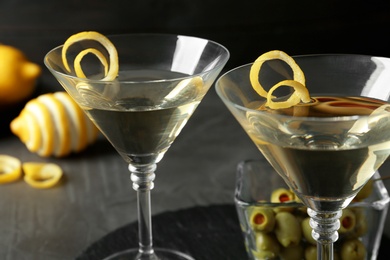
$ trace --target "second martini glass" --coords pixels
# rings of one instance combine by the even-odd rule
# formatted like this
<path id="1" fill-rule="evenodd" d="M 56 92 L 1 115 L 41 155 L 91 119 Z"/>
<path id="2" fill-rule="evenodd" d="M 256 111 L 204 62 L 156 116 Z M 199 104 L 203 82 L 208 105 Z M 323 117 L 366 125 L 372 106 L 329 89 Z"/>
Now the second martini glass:
<path id="1" fill-rule="evenodd" d="M 139 248 L 131 249 L 113 254 L 107 259 L 130 259 L 147 260 L 168 259 L 172 260 L 181 259 L 193 259 L 186 254 L 173 250 L 161 248 L 153 248 L 152 237 L 150 191 L 154 185 L 156 165 L 163 157 L 165 153 L 178 135 L 226 63 L 229 57 L 227 49 L 215 42 L 200 38 L 175 35 L 151 34 L 115 35 L 109 38 L 118 51 L 119 63 L 119 75 L 114 81 L 101 81 L 102 72 L 100 64 L 95 58 L 86 56 L 82 63 L 84 72 L 89 75 L 87 79 L 79 78 L 65 69 L 61 56 L 62 46 L 57 47 L 48 53 L 45 58 L 45 64 L 65 89 L 82 108 L 129 165 L 133 189 L 137 191 L 139 227 Z M 82 41 L 69 48 L 68 59 L 73 60 L 80 51 L 91 47 L 91 41 Z"/>
<path id="2" fill-rule="evenodd" d="M 317 243 L 317 259 L 333 259 L 333 244 L 338 238 L 339 219 L 342 209 L 346 207 L 362 187 L 371 177 L 390 154 L 390 107 L 388 103 L 390 94 L 390 59 L 377 57 L 354 55 L 318 55 L 297 57 L 294 59 L 305 74 L 307 87 L 312 97 L 312 102 L 287 109 L 275 110 L 263 107 L 265 100 L 254 91 L 249 78 L 251 64 L 245 65 L 228 72 L 219 79 L 216 84 L 217 93 L 265 157 L 307 207 L 311 218 L 312 234 Z M 292 78 L 291 72 L 284 62 L 277 60 L 264 63 L 259 78 L 263 85 L 271 86 L 287 78 Z M 288 95 L 288 93 L 280 93 L 276 96 Z"/>

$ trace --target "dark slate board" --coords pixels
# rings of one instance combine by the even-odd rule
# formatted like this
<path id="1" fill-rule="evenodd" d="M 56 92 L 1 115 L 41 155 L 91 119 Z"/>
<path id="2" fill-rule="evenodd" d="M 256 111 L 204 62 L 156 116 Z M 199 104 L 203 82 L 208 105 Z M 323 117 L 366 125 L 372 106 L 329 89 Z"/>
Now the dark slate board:
<path id="1" fill-rule="evenodd" d="M 197 207 L 173 212 L 166 212 L 153 217 L 153 237 L 155 247 L 163 247 L 171 249 L 175 249 L 189 254 L 198 260 L 216 260 L 220 259 L 229 260 L 246 259 L 247 257 L 241 233 L 235 208 L 233 205 L 220 205 L 216 206 Z M 77 259 L 80 260 L 92 260 L 101 259 L 110 255 L 115 252 L 127 249 L 130 247 L 137 247 L 138 243 L 138 228 L 137 223 L 131 223 L 110 233 L 86 249 Z"/>
<path id="2" fill-rule="evenodd" d="M 211 206 L 198 207 L 172 212 L 166 212 L 153 217 L 154 246 L 178 250 L 189 254 L 197 260 L 241 260 L 248 259 L 245 249 L 241 232 L 238 222 L 236 211 L 234 205 L 215 205 Z M 107 235 L 87 248 L 76 260 L 91 260 L 102 259 L 116 252 L 125 250 L 131 247 L 137 247 L 138 243 L 138 227 L 136 222 L 120 228 Z M 388 248 L 390 241 L 387 237 L 383 237 L 378 260 L 390 259 L 390 254 Z"/>

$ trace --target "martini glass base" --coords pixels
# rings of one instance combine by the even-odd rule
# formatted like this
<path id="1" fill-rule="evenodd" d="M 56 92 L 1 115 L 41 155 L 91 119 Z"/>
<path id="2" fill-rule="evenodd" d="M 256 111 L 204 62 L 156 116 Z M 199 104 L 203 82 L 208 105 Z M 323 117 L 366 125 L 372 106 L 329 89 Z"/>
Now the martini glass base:
<path id="1" fill-rule="evenodd" d="M 195 260 L 195 259 L 188 255 L 175 250 L 160 248 L 154 248 L 155 255 L 145 256 L 139 256 L 139 252 L 138 248 L 133 248 L 116 253 L 104 259 L 107 260 Z"/>

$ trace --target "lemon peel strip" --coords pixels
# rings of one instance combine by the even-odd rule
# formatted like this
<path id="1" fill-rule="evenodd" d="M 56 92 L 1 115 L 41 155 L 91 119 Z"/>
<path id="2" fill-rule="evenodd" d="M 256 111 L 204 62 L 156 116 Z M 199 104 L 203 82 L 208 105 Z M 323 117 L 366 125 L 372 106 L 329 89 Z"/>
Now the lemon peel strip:
<path id="1" fill-rule="evenodd" d="M 283 61 L 287 63 L 291 68 L 293 72 L 293 76 L 294 80 L 299 82 L 303 85 L 305 85 L 305 77 L 303 72 L 291 56 L 282 51 L 277 50 L 273 50 L 265 53 L 259 56 L 255 61 L 252 66 L 250 70 L 250 81 L 252 86 L 259 95 L 263 97 L 267 97 L 267 93 L 259 81 L 258 77 L 262 66 L 266 61 L 278 59 Z"/>
<path id="2" fill-rule="evenodd" d="M 75 43 L 86 40 L 91 40 L 99 42 L 107 51 L 109 55 L 109 67 L 105 77 L 101 80 L 106 81 L 114 80 L 117 77 L 119 69 L 118 55 L 117 51 L 115 47 L 109 39 L 103 35 L 97 32 L 91 31 L 87 31 L 85 32 L 81 32 L 73 35 L 68 38 L 65 42 L 62 48 L 62 59 L 65 69 L 69 72 L 71 71 L 69 65 L 66 54 L 70 46 Z M 106 70 L 107 66 L 102 62 Z M 98 55 L 96 56 L 100 59 Z M 82 60 L 80 59 L 78 63 Z M 77 65 L 78 66 L 81 64 Z"/>
<path id="3" fill-rule="evenodd" d="M 45 189 L 50 188 L 54 186 L 60 181 L 62 176 L 63 176 L 63 172 L 61 168 L 57 164 L 51 163 L 43 163 L 27 162 L 23 164 L 23 170 L 25 174 L 24 178 L 25 182 L 34 188 Z"/>
<path id="4" fill-rule="evenodd" d="M 310 98 L 309 93 L 305 85 L 305 77 L 303 72 L 293 58 L 284 52 L 278 50 L 274 50 L 265 53 L 258 57 L 252 65 L 250 71 L 250 81 L 253 88 L 259 95 L 267 99 L 266 105 L 273 109 L 278 109 L 291 107 L 299 103 L 301 100 L 305 103 L 310 102 Z M 277 59 L 281 60 L 285 62 L 289 65 L 293 72 L 293 80 L 285 80 L 280 82 L 276 84 L 267 92 L 264 88 L 259 81 L 259 75 L 262 65 L 267 61 Z M 272 94 L 276 88 L 282 86 L 289 86 L 294 88 L 294 93 L 290 96 L 288 100 L 278 102 L 271 99 L 276 98 Z"/>
<path id="5" fill-rule="evenodd" d="M 285 80 L 276 84 L 271 88 L 267 94 L 267 99 L 266 106 L 267 106 L 272 109 L 279 109 L 288 108 L 297 104 L 302 100 L 304 103 L 310 102 L 310 98 L 309 93 L 307 89 L 304 85 L 297 81 L 291 80 Z M 278 88 L 283 86 L 288 86 L 293 88 L 294 90 L 293 94 L 285 101 L 274 102 L 272 99 L 272 93 Z"/>
<path id="6" fill-rule="evenodd" d="M 81 66 L 81 61 L 85 55 L 86 55 L 90 53 L 95 55 L 103 65 L 104 67 L 104 75 L 107 76 L 108 70 L 108 65 L 109 67 L 106 57 L 98 50 L 93 48 L 89 48 L 80 52 L 76 57 L 74 61 L 74 66 L 75 72 L 77 77 L 83 78 L 87 78 L 87 77 L 84 73 Z"/>
<path id="7" fill-rule="evenodd" d="M 0 155 L 0 184 L 2 184 L 16 181 L 17 180 L 21 177 L 22 173 L 21 162 L 20 160 L 14 157 L 6 155 Z"/>

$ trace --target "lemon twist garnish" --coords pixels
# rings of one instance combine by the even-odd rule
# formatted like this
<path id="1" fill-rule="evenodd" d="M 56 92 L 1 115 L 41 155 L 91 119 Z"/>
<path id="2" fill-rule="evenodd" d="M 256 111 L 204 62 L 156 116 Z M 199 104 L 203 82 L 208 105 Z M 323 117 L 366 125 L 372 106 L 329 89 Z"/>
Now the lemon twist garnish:
<path id="1" fill-rule="evenodd" d="M 84 73 L 81 66 L 81 61 L 84 56 L 90 53 L 94 54 L 104 66 L 104 69 L 105 77 L 108 73 L 108 65 L 106 57 L 99 51 L 96 49 L 92 48 L 88 48 L 80 52 L 76 57 L 74 61 L 74 65 L 75 71 L 77 76 L 83 78 L 87 78 L 87 77 Z"/>
<path id="2" fill-rule="evenodd" d="M 301 100 L 306 103 L 310 102 L 310 98 L 309 93 L 307 89 L 304 85 L 297 81 L 291 80 L 285 80 L 276 84 L 271 88 L 267 94 L 267 99 L 266 106 L 267 106 L 272 109 L 279 109 L 288 108 L 299 103 Z M 289 86 L 295 89 L 294 93 L 285 101 L 282 101 L 276 102 L 272 100 L 272 93 L 278 88 L 283 86 Z"/>
<path id="3" fill-rule="evenodd" d="M 63 174 L 62 168 L 55 164 L 51 163 L 45 163 L 27 162 L 22 164 L 23 170 L 25 174 L 24 179 L 26 183 L 35 188 L 44 189 L 50 188 L 56 185 L 60 180 Z"/>
<path id="4" fill-rule="evenodd" d="M 266 105 L 272 109 L 277 109 L 288 108 L 293 106 L 301 102 L 307 103 L 310 102 L 310 98 L 309 93 L 305 85 L 305 77 L 303 72 L 291 56 L 282 51 L 274 50 L 265 53 L 258 57 L 253 64 L 250 70 L 250 81 L 253 88 L 259 95 L 267 99 Z M 264 88 L 259 81 L 259 73 L 263 64 L 267 61 L 276 59 L 282 60 L 287 63 L 291 68 L 293 72 L 293 80 L 284 80 L 276 84 L 267 92 Z M 271 99 L 276 98 L 272 94 L 276 89 L 283 86 L 288 86 L 294 88 L 293 94 L 285 101 L 274 101 Z"/>
<path id="5" fill-rule="evenodd" d="M 71 45 L 77 42 L 88 40 L 92 40 L 96 41 L 102 45 L 107 51 L 109 55 L 109 67 L 108 65 L 106 57 L 98 50 L 94 48 L 89 48 L 84 50 L 77 55 L 74 61 L 74 67 L 76 76 L 82 78 L 86 78 L 85 74 L 81 68 L 81 60 L 85 55 L 90 53 L 95 55 L 100 61 L 103 64 L 105 72 L 105 77 L 101 80 L 106 81 L 114 80 L 117 77 L 119 69 L 118 55 L 117 51 L 115 47 L 109 39 L 103 35 L 97 32 L 91 31 L 77 33 L 71 36 L 67 39 L 62 48 L 62 58 L 65 69 L 69 72 L 71 71 L 69 65 L 66 54 L 68 50 Z"/>
<path id="6" fill-rule="evenodd" d="M 22 173 L 22 169 L 20 160 L 14 157 L 6 155 L 0 155 L 0 183 L 7 183 L 12 182 L 17 180 L 21 177 Z"/>

